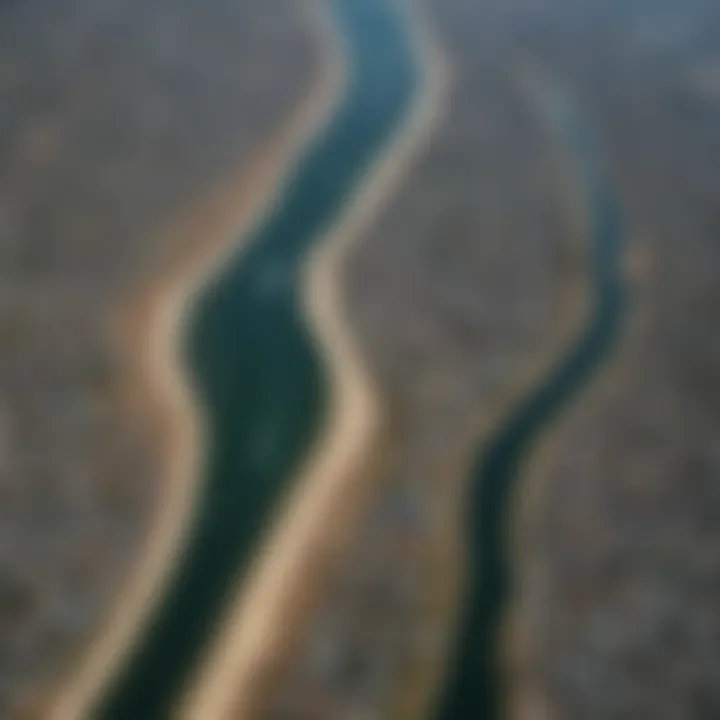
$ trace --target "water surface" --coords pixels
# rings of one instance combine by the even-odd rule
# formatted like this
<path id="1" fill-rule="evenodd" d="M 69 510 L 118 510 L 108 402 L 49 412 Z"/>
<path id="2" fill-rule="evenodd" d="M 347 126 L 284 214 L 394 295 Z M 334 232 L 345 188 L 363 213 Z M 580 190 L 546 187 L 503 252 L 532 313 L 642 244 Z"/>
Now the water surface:
<path id="1" fill-rule="evenodd" d="M 484 447 L 479 449 L 472 476 L 467 515 L 468 588 L 464 601 L 458 648 L 437 716 L 439 720 L 494 720 L 502 715 L 503 690 L 499 670 L 499 630 L 513 590 L 509 551 L 508 519 L 525 460 L 546 429 L 558 415 L 586 386 L 612 351 L 619 331 L 624 305 L 621 271 L 622 223 L 613 193 L 599 157 L 600 151 L 584 120 L 564 95 L 547 87 L 545 93 L 555 128 L 563 140 L 589 213 L 589 275 L 591 308 L 580 336 L 549 376 L 525 398 Z"/>
<path id="2" fill-rule="evenodd" d="M 384 149 L 405 118 L 418 87 L 417 66 L 404 16 L 391 0 L 329 0 L 344 48 L 349 72 L 347 87 L 331 120 L 303 152 L 287 178 L 271 214 L 254 231 L 250 243 L 211 281 L 194 304 L 184 351 L 200 398 L 208 409 L 210 438 L 201 496 L 189 540 L 178 571 L 166 589 L 150 629 L 101 700 L 95 717 L 117 720 L 161 720 L 168 717 L 220 618 L 234 587 L 256 549 L 272 513 L 319 434 L 328 407 L 326 371 L 306 327 L 301 304 L 301 263 L 311 247 L 336 218 L 370 161 Z"/>

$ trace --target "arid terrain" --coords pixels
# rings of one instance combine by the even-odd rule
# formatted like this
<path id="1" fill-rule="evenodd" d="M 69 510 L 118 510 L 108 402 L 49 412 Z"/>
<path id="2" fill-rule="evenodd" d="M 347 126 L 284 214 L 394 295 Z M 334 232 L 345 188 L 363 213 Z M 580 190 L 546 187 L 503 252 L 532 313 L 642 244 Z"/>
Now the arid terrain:
<path id="1" fill-rule="evenodd" d="M 549 440 L 547 458 L 527 478 L 529 522 L 517 524 L 522 535 L 519 610 L 532 641 L 521 683 L 544 705 L 550 718 L 711 718 L 720 715 L 719 515 L 720 509 L 720 248 L 718 241 L 720 120 L 720 9 L 712 2 L 644 3 L 559 3 L 522 35 L 532 37 L 532 55 L 573 87 L 606 146 L 606 159 L 625 213 L 630 307 L 617 351 L 592 391 L 580 400 Z M 508 21 L 520 29 L 519 19 L 509 14 Z"/>
<path id="2" fill-rule="evenodd" d="M 720 713 L 720 655 L 717 581 L 720 571 L 717 529 L 720 471 L 717 221 L 720 13 L 711 3 L 593 2 L 445 2 L 424 4 L 440 42 L 447 48 L 456 75 L 451 104 L 431 145 L 346 269 L 350 312 L 391 408 L 392 451 L 383 455 L 377 489 L 341 558 L 300 654 L 281 687 L 273 717 L 423 717 L 446 652 L 457 584 L 458 492 L 468 478 L 467 429 L 475 423 L 474 440 L 481 442 L 512 403 L 513 393 L 539 377 L 545 359 L 561 348 L 582 311 L 582 249 L 587 239 L 576 193 L 558 180 L 556 151 L 521 88 L 528 67 L 565 86 L 601 141 L 607 171 L 624 213 L 628 309 L 618 347 L 589 391 L 580 397 L 527 465 L 510 528 L 518 543 L 512 631 L 514 654 L 507 655 L 508 710 L 522 718 L 711 718 Z"/>
<path id="3" fill-rule="evenodd" d="M 46 688 L 70 671 L 86 640 L 99 625 L 142 545 L 162 479 L 161 432 L 148 415 L 133 414 L 128 392 L 129 355 L 139 350 L 121 343 L 117 324 L 141 287 L 145 292 L 203 238 L 163 231 L 192 220 L 192 208 L 263 151 L 309 91 L 316 69 L 318 44 L 305 6 L 286 0 L 259 3 L 86 0 L 32 1 L 0 3 L 0 461 L 0 716 L 9 719 L 30 716 Z"/>
<path id="4" fill-rule="evenodd" d="M 369 497 L 343 549 L 337 549 L 335 570 L 301 647 L 275 692 L 269 718 L 424 717 L 441 678 L 462 581 L 462 524 L 458 520 L 473 446 L 500 422 L 518 396 L 536 382 L 575 330 L 582 304 L 584 239 L 572 199 L 563 193 L 565 180 L 551 135 L 519 81 L 519 67 L 506 64 L 496 26 L 485 26 L 483 5 L 447 2 L 414 4 L 450 61 L 452 80 L 449 102 L 431 139 L 373 228 L 361 239 L 345 270 L 347 312 L 389 411 L 388 429 Z"/>
<path id="5" fill-rule="evenodd" d="M 345 311 L 387 413 L 378 450 L 357 470 L 359 491 L 310 612 L 299 614 L 292 642 L 262 693 L 262 718 L 321 720 L 432 717 L 455 636 L 465 565 L 463 513 L 474 454 L 575 339 L 587 311 L 588 252 L 587 211 L 567 172 L 566 159 L 528 85 L 528 77 L 546 77 L 566 89 L 598 137 L 606 171 L 622 209 L 627 307 L 617 345 L 595 380 L 552 425 L 525 464 L 509 525 L 516 559 L 504 664 L 507 712 L 516 719 L 689 720 L 720 717 L 720 216 L 720 6 L 711 0 L 407 0 L 448 60 L 450 84 L 432 136 L 347 258 L 342 277 Z M 308 21 L 310 1 L 28 0 L 0 6 L 0 718 L 30 718 L 46 692 L 69 672 L 106 612 L 143 545 L 162 481 L 162 429 L 132 402 L 131 348 L 123 339 L 124 312 L 204 238 L 166 230 L 194 226 L 193 208 L 254 161 L 311 90 L 321 46 Z"/>

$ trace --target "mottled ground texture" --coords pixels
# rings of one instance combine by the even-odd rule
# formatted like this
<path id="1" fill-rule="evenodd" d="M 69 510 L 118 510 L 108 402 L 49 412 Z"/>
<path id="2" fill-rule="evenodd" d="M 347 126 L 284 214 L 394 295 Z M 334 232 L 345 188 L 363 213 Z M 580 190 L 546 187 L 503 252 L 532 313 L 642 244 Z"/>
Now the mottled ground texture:
<path id="1" fill-rule="evenodd" d="M 0 3 L 0 716 L 9 720 L 29 715 L 41 688 L 64 673 L 94 628 L 132 562 L 150 518 L 161 477 L 159 447 L 152 429 L 121 412 L 118 400 L 126 369 L 111 320 L 142 281 L 147 288 L 183 249 L 157 230 L 254 154 L 289 115 L 310 89 L 318 47 L 303 6 L 292 0 L 265 0 L 261 3 L 218 0 L 13 0 Z"/>
<path id="2" fill-rule="evenodd" d="M 449 630 L 456 603 L 460 494 L 467 477 L 468 451 L 474 439 L 486 436 L 512 402 L 537 377 L 566 340 L 577 316 L 577 287 L 583 273 L 583 237 L 572 200 L 563 193 L 563 178 L 552 138 L 522 86 L 516 65 L 506 65 L 497 22 L 487 24 L 484 4 L 447 0 L 418 4 L 454 66 L 454 83 L 435 133 L 380 217 L 349 258 L 345 274 L 348 315 L 390 414 L 375 467 L 359 480 L 369 485 L 368 498 L 337 557 L 329 581 L 301 646 L 279 684 L 266 716 L 276 718 L 422 717 L 444 665 Z"/>
<path id="3" fill-rule="evenodd" d="M 264 716 L 278 718 L 421 717 L 443 668 L 462 567 L 460 509 L 472 441 L 482 441 L 569 341 L 583 308 L 578 289 L 585 273 L 583 209 L 564 175 L 562 154 L 527 90 L 527 77 L 543 74 L 566 89 L 598 136 L 626 224 L 631 305 L 620 344 L 598 383 L 575 403 L 526 472 L 513 526 L 518 545 L 516 609 L 525 649 L 508 668 L 512 710 L 521 718 L 613 720 L 690 720 L 720 717 L 720 258 L 718 200 L 720 189 L 720 7 L 712 0 L 417 0 L 455 67 L 452 94 L 435 136 L 347 263 L 347 312 L 389 409 L 383 444 L 360 478 L 368 489 L 335 555 L 317 606 L 275 684 Z M 308 86 L 314 51 L 291 0 L 248 2 L 33 1 L 0 3 L 0 717 L 19 717 L 37 682 L 53 677 L 85 639 L 131 560 L 156 495 L 159 462 L 151 437 L 129 429 L 112 404 L 122 367 L 106 321 L 136 278 L 158 264 L 153 230 L 217 176 L 247 157 L 257 139 L 292 107 Z"/>
<path id="4" fill-rule="evenodd" d="M 527 481 L 541 484 L 545 496 L 524 528 L 521 611 L 530 625 L 532 653 L 526 678 L 552 718 L 698 720 L 720 717 L 720 243 L 720 133 L 720 7 L 714 2 L 560 2 L 534 14 L 508 13 L 508 20 L 532 47 L 534 56 L 573 87 L 606 147 L 608 165 L 626 217 L 632 307 L 618 351 L 601 382 L 559 426 L 549 462 Z"/>
<path id="5" fill-rule="evenodd" d="M 458 553 L 447 527 L 457 525 L 456 487 L 468 476 L 453 460 L 474 414 L 490 419 L 530 377 L 522 369 L 557 351 L 583 306 L 567 294 L 584 272 L 577 251 L 585 242 L 582 195 L 556 178 L 559 153 L 521 89 L 528 76 L 544 77 L 564 89 L 599 139 L 609 175 L 625 216 L 630 307 L 620 344 L 597 383 L 574 404 L 529 466 L 512 520 L 519 556 L 515 598 L 521 651 L 510 657 L 508 709 L 520 718 L 626 720 L 720 718 L 720 246 L 718 239 L 720 176 L 720 10 L 715 3 L 599 0 L 426 2 L 436 31 L 455 65 L 456 84 L 445 120 L 408 180 L 349 263 L 347 297 L 351 316 L 392 412 L 376 490 L 344 549 L 303 646 L 281 686 L 272 718 L 422 717 L 434 664 L 441 664 Z M 476 437 L 482 440 L 490 426 L 481 422 Z"/>

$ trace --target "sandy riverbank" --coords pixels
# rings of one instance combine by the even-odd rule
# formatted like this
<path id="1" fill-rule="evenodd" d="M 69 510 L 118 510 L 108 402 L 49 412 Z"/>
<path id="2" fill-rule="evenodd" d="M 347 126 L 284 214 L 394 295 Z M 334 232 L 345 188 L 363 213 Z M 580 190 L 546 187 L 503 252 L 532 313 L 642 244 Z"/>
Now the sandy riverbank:
<path id="1" fill-rule="evenodd" d="M 245 581 L 223 627 L 222 636 L 211 651 L 200 681 L 184 702 L 181 715 L 189 720 L 208 718 L 250 718 L 262 704 L 271 682 L 301 633 L 322 583 L 328 559 L 339 545 L 358 510 L 353 499 L 362 497 L 379 444 L 383 417 L 382 407 L 345 317 L 342 294 L 343 265 L 349 251 L 381 211 L 428 140 L 439 119 L 449 84 L 449 66 L 408 2 L 404 5 L 415 39 L 416 54 L 423 60 L 423 86 L 406 122 L 387 151 L 380 155 L 367 173 L 342 220 L 308 259 L 305 278 L 306 308 L 310 323 L 326 362 L 331 382 L 331 410 L 323 440 L 287 499 L 268 540 Z"/>
<path id="2" fill-rule="evenodd" d="M 108 615 L 101 631 L 80 659 L 78 672 L 64 683 L 58 693 L 52 696 L 46 716 L 52 720 L 76 720 L 87 717 L 92 704 L 125 657 L 149 620 L 152 609 L 177 561 L 191 521 L 203 456 L 204 440 L 203 410 L 192 395 L 184 370 L 178 361 L 177 344 L 183 330 L 188 305 L 213 273 L 238 249 L 238 239 L 248 235 L 248 230 L 271 210 L 277 189 L 298 151 L 331 112 L 343 82 L 334 65 L 322 61 L 321 70 L 310 93 L 293 117 L 275 133 L 253 160 L 210 191 L 198 205 L 174 220 L 161 234 L 160 246 L 183 248 L 182 256 L 166 266 L 162 273 L 139 289 L 121 310 L 116 320 L 119 343 L 131 376 L 123 402 L 152 431 L 163 450 L 163 481 L 157 504 L 157 514 L 143 543 L 143 554 Z M 323 29 L 316 34 L 326 36 Z"/>

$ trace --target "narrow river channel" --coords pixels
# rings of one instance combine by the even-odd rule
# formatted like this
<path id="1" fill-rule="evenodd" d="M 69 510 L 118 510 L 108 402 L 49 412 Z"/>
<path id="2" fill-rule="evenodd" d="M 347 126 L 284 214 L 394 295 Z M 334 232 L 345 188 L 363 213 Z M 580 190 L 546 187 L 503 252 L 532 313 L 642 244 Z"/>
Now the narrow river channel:
<path id="1" fill-rule="evenodd" d="M 93 712 L 94 717 L 116 720 L 160 720 L 172 716 L 173 707 L 192 674 L 237 581 L 256 550 L 273 511 L 317 437 L 328 407 L 325 370 L 304 322 L 301 293 L 301 267 L 309 249 L 337 219 L 345 201 L 361 181 L 368 164 L 385 149 L 406 118 L 419 86 L 419 59 L 404 16 L 393 0 L 328 0 L 346 56 L 348 80 L 332 118 L 300 156 L 284 184 L 271 214 L 256 228 L 249 244 L 213 278 L 192 308 L 185 351 L 199 395 L 209 414 L 210 436 L 202 494 L 180 568 L 164 592 L 152 624 Z"/>
<path id="2" fill-rule="evenodd" d="M 549 376 L 525 398 L 484 447 L 479 448 L 471 482 L 467 516 L 468 588 L 464 603 L 457 652 L 437 718 L 441 720 L 495 720 L 502 716 L 503 695 L 499 670 L 500 630 L 512 591 L 512 573 L 509 538 L 513 501 L 522 477 L 523 464 L 545 430 L 592 379 L 612 351 L 619 332 L 625 301 L 621 272 L 622 226 L 619 210 L 601 161 L 599 148 L 583 119 L 568 97 L 557 88 L 548 85 L 542 88 L 544 102 L 555 131 L 566 150 L 574 182 L 580 189 L 579 197 L 585 204 L 588 221 L 589 241 L 587 266 L 590 308 L 580 335 Z"/>
<path id="3" fill-rule="evenodd" d="M 305 324 L 300 294 L 302 262 L 311 246 L 337 221 L 346 200 L 357 187 L 368 164 L 386 148 L 394 133 L 400 130 L 419 88 L 421 66 L 404 17 L 393 0 L 328 0 L 346 53 L 348 80 L 334 114 L 300 156 L 284 182 L 271 213 L 254 229 L 250 242 L 213 277 L 192 307 L 184 354 L 208 416 L 209 437 L 202 490 L 189 539 L 177 572 L 164 590 L 152 624 L 93 710 L 93 717 L 111 720 L 161 720 L 168 718 L 197 666 L 200 654 L 215 630 L 234 586 L 256 550 L 275 507 L 319 435 L 327 407 L 326 372 Z M 511 590 L 506 521 L 523 462 L 539 437 L 566 404 L 582 390 L 612 349 L 624 305 L 619 264 L 621 233 L 619 214 L 592 139 L 575 111 L 562 103 L 556 118 L 585 194 L 590 220 L 589 276 L 593 303 L 581 336 L 552 374 L 524 400 L 496 435 L 478 453 L 467 520 L 470 567 L 458 652 L 441 705 L 438 720 L 492 719 L 498 716 L 501 695 L 497 670 L 498 630 Z"/>

